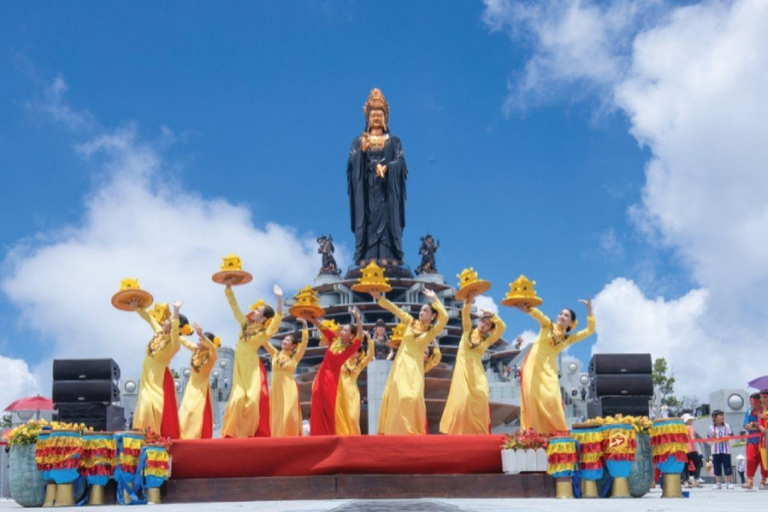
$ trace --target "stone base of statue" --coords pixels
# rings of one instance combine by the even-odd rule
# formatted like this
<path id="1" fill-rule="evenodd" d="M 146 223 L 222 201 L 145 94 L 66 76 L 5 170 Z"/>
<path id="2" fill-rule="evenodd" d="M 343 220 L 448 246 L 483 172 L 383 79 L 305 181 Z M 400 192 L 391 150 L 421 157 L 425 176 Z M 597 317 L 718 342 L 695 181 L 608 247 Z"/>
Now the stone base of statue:
<path id="1" fill-rule="evenodd" d="M 416 276 L 415 280 L 426 283 L 439 284 L 447 284 L 444 278 L 441 274 L 435 273 L 423 273 Z"/>
<path id="2" fill-rule="evenodd" d="M 363 268 L 373 261 L 380 267 L 384 269 L 386 277 L 390 279 L 408 279 L 413 278 L 413 274 L 407 265 L 387 260 L 365 260 L 362 266 L 350 266 L 345 276 L 345 279 L 359 279 L 362 275 L 362 268 Z"/>
<path id="3" fill-rule="evenodd" d="M 314 279 L 313 286 L 317 287 L 325 285 L 334 284 L 341 282 L 342 280 L 340 276 L 336 274 L 320 274 Z"/>

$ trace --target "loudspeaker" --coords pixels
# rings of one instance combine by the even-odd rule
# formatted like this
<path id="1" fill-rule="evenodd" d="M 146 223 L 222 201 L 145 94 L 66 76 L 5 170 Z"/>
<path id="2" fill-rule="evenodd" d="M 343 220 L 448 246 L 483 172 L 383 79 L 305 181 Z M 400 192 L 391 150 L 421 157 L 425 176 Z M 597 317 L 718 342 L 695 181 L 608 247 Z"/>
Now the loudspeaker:
<path id="1" fill-rule="evenodd" d="M 650 354 L 594 354 L 589 365 L 589 371 L 590 375 L 610 374 L 652 374 L 652 360 Z"/>
<path id="2" fill-rule="evenodd" d="M 99 402 L 110 403 L 120 401 L 120 394 L 119 389 L 116 384 L 111 380 L 75 380 L 73 381 L 53 381 L 53 387 L 52 398 L 53 402 L 59 404 L 63 403 L 84 402 Z"/>
<path id="3" fill-rule="evenodd" d="M 120 368 L 114 360 L 110 359 L 73 359 L 69 360 L 53 360 L 53 381 L 64 380 L 120 380 Z"/>
<path id="4" fill-rule="evenodd" d="M 57 403 L 59 421 L 77 423 L 83 423 L 97 431 L 120 431 L 125 429 L 125 416 L 123 407 L 112 405 L 107 405 L 100 403 Z"/>
<path id="5" fill-rule="evenodd" d="M 604 396 L 597 400 L 592 401 L 587 404 L 588 418 L 592 418 L 610 416 L 621 414 L 625 416 L 647 416 L 649 413 L 650 396 Z"/>
<path id="6" fill-rule="evenodd" d="M 596 399 L 603 396 L 620 395 L 636 395 L 649 396 L 653 395 L 653 379 L 651 374 L 605 374 L 601 375 L 594 375 L 591 382 L 591 396 Z"/>

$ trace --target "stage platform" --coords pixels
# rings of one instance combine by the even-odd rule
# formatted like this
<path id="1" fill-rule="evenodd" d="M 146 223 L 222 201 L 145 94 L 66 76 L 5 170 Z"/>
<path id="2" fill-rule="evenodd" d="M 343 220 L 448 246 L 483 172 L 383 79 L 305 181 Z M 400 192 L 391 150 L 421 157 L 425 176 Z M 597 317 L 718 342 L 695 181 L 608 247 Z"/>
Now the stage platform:
<path id="1" fill-rule="evenodd" d="M 165 490 L 165 501 L 169 503 L 302 499 L 361 499 L 434 497 L 439 498 L 485 498 L 550 497 L 554 495 L 554 481 L 546 474 L 503 475 L 501 467 L 500 447 L 504 437 L 500 435 L 464 436 L 315 436 L 291 438 L 260 438 L 175 441 L 172 446 L 172 476 Z"/>

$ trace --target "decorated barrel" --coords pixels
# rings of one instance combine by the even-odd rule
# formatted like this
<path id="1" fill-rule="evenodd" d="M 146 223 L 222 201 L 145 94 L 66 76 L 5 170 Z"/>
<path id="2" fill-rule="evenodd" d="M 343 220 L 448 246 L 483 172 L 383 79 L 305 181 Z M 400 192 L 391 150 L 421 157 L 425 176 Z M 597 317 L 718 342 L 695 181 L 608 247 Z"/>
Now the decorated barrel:
<path id="1" fill-rule="evenodd" d="M 595 498 L 599 497 L 597 489 L 597 481 L 601 479 L 604 473 L 603 452 L 603 444 L 604 430 L 602 426 L 588 423 L 577 423 L 572 425 L 572 434 L 574 438 L 578 443 L 579 449 L 579 475 L 582 481 L 581 488 L 581 498 Z"/>
<path id="2" fill-rule="evenodd" d="M 141 502 L 145 501 L 140 497 L 142 475 L 139 469 L 139 464 L 145 437 L 143 433 L 134 431 L 116 432 L 117 464 L 114 473 L 114 478 L 117 483 L 117 499 L 120 504 L 125 505 L 134 502 Z"/>
<path id="3" fill-rule="evenodd" d="M 35 453 L 35 457 L 37 468 L 46 484 L 45 496 L 43 506 L 48 507 L 53 506 L 55 498 L 56 489 L 56 485 L 50 474 L 49 465 L 50 451 L 47 451 L 51 430 L 41 430 L 37 437 Z"/>
<path id="4" fill-rule="evenodd" d="M 104 488 L 112 476 L 117 464 L 117 455 L 116 440 L 112 432 L 84 432 L 83 437 L 83 450 L 80 474 L 85 477 L 89 487 L 88 505 L 104 505 Z"/>
<path id="5" fill-rule="evenodd" d="M 157 504 L 161 502 L 160 491 L 161 485 L 168 479 L 170 470 L 170 458 L 166 447 L 162 444 L 147 444 L 142 448 L 144 463 L 143 473 L 144 479 L 144 483 L 149 503 Z"/>
<path id="6" fill-rule="evenodd" d="M 635 457 L 636 451 L 636 433 L 633 426 L 629 424 L 608 424 L 603 427 L 603 449 L 606 468 L 613 479 L 611 497 L 618 498 L 631 497 L 628 480 Z"/>
<path id="7" fill-rule="evenodd" d="M 82 452 L 82 437 L 80 431 L 74 430 L 51 430 L 42 452 L 43 464 L 51 479 L 56 485 L 55 506 L 75 506 L 73 484 L 79 476 L 79 470 Z"/>
<path id="8" fill-rule="evenodd" d="M 578 470 L 579 463 L 576 440 L 570 436 L 555 436 L 550 439 L 547 448 L 548 466 L 547 473 L 556 478 L 556 498 L 574 498 L 572 487 L 571 479 Z"/>
<path id="9" fill-rule="evenodd" d="M 663 476 L 663 490 L 662 497 L 682 497 L 680 474 L 688 463 L 687 454 L 688 435 L 684 421 L 679 418 L 665 418 L 654 420 L 651 432 L 651 442 L 653 462 Z"/>

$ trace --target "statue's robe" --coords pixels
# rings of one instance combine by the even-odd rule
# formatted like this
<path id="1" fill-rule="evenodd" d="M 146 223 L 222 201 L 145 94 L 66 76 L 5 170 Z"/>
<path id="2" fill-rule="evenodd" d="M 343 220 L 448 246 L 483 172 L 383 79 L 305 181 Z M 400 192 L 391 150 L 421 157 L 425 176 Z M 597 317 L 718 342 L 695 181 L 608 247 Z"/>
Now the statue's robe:
<path id="1" fill-rule="evenodd" d="M 351 227 L 356 240 L 354 261 L 358 264 L 361 260 L 382 259 L 404 262 L 404 255 L 402 247 L 402 233 L 405 226 L 405 212 L 407 169 L 400 138 L 390 135 L 383 149 L 377 150 L 370 148 L 365 152 L 361 152 L 361 136 L 356 137 L 352 144 L 348 161 L 347 174 L 351 213 Z M 387 166 L 386 176 L 382 179 L 376 175 L 376 164 L 383 164 Z"/>

